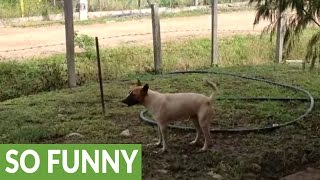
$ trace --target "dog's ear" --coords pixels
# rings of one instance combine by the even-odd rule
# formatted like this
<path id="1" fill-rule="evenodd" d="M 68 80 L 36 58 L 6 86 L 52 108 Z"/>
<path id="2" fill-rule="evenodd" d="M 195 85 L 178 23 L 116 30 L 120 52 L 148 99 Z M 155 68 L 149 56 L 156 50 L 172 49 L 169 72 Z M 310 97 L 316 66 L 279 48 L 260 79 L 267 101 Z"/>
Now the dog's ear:
<path id="1" fill-rule="evenodd" d="M 149 85 L 147 84 L 145 84 L 142 89 L 144 93 L 147 93 L 149 88 Z"/>
<path id="2" fill-rule="evenodd" d="M 142 84 L 140 80 L 138 78 L 137 80 L 137 86 L 142 86 Z"/>

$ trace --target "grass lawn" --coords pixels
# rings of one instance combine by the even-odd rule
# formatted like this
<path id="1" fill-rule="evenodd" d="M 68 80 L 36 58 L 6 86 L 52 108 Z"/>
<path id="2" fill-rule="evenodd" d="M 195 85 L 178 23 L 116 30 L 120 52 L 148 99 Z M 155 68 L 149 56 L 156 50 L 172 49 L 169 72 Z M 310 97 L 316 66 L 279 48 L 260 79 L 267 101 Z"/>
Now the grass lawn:
<path id="1" fill-rule="evenodd" d="M 138 143 L 143 145 L 143 179 L 175 179 L 179 178 L 186 179 L 194 178 L 205 179 L 210 179 L 209 172 L 220 174 L 226 179 L 269 179 L 278 178 L 309 166 L 320 166 L 320 160 L 320 117 L 319 102 L 316 102 L 316 108 L 308 118 L 294 125 L 271 132 L 265 133 L 233 134 L 218 133 L 211 135 L 214 143 L 209 152 L 198 154 L 197 150 L 202 146 L 195 147 L 188 144 L 195 137 L 195 133 L 172 129 L 169 132 L 169 143 L 170 153 L 163 155 L 152 153 L 159 149 L 148 144 L 154 142 L 157 135 L 156 128 L 148 125 L 139 120 L 139 113 L 143 108 L 139 106 L 128 108 L 119 103 L 119 100 L 127 94 L 129 87 L 135 83 L 137 77 L 150 84 L 150 88 L 162 92 L 196 92 L 208 95 L 212 92 L 210 87 L 204 85 L 203 79 L 207 78 L 219 84 L 220 92 L 215 96 L 220 97 L 250 96 L 285 97 L 304 97 L 300 93 L 262 83 L 215 75 L 194 75 L 158 76 L 147 74 L 141 74 L 115 80 L 109 80 L 104 83 L 107 108 L 107 116 L 102 116 L 99 100 L 98 84 L 92 83 L 71 90 L 67 89 L 41 93 L 9 100 L 0 103 L 0 143 Z M 300 102 L 259 102 L 214 100 L 215 116 L 211 123 L 213 128 L 261 127 L 275 123 L 281 123 L 286 122 L 303 113 L 307 104 Z M 316 98 L 320 98 L 320 81 L 318 72 L 303 72 L 300 67 L 289 65 L 262 65 L 258 66 L 245 66 L 218 68 L 213 70 L 232 72 L 250 76 L 261 77 L 302 87 L 310 91 Z M 85 136 L 83 138 L 66 138 L 66 134 L 77 132 Z M 121 137 L 120 132 L 129 128 L 131 137 Z"/>

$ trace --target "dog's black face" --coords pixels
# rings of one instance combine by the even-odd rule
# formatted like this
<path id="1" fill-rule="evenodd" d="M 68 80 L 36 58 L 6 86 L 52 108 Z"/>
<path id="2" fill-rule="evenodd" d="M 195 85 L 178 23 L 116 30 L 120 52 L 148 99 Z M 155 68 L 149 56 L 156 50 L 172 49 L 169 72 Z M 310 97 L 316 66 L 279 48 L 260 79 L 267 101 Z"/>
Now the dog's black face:
<path id="1" fill-rule="evenodd" d="M 121 101 L 123 103 L 129 105 L 127 106 L 132 106 L 140 103 L 139 101 L 132 92 L 133 91 L 130 91 L 128 96 L 124 99 Z"/>
<path id="2" fill-rule="evenodd" d="M 137 104 L 141 104 L 144 100 L 145 96 L 147 95 L 148 89 L 149 88 L 148 84 L 147 84 L 142 87 L 141 86 L 137 87 L 131 91 L 130 91 L 128 96 L 124 99 L 121 102 L 129 106 L 132 106 Z"/>

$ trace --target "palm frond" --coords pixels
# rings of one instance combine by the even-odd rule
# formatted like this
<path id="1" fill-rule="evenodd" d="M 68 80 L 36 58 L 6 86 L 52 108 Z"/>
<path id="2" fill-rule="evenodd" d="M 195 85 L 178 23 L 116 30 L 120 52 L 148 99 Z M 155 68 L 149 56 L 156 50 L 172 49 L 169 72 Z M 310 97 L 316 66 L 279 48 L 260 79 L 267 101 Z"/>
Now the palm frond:
<path id="1" fill-rule="evenodd" d="M 309 24 L 314 23 L 320 27 L 320 23 L 317 18 L 320 17 L 320 0 L 249 0 L 249 5 L 255 5 L 256 13 L 254 25 L 258 24 L 262 20 L 267 20 L 271 23 L 264 29 L 262 34 L 270 33 L 270 38 L 271 40 L 276 31 L 278 22 L 280 19 L 277 14 L 285 14 L 288 16 L 285 20 L 285 33 L 284 40 L 285 54 L 288 55 L 294 46 L 296 42 L 298 42 L 304 30 Z M 308 44 L 308 51 L 306 55 L 306 59 L 311 62 L 311 68 L 313 68 L 316 62 L 320 57 L 320 31 L 314 35 Z"/>
<path id="2" fill-rule="evenodd" d="M 274 21 L 276 16 L 275 15 L 275 11 L 277 6 L 276 5 L 276 1 L 274 0 L 264 0 L 264 4 L 262 1 L 263 0 L 256 0 L 258 1 L 255 6 L 257 11 L 256 14 L 254 22 L 254 25 L 258 24 L 260 21 L 261 20 L 270 20 L 268 21 L 272 22 Z M 250 0 L 249 4 L 252 1 L 252 4 L 254 0 L 251 0 Z"/>
<path id="3" fill-rule="evenodd" d="M 315 35 L 314 34 L 308 44 L 307 48 L 306 61 L 311 63 L 310 69 L 313 69 L 317 60 L 319 61 L 320 59 L 320 29 Z"/>

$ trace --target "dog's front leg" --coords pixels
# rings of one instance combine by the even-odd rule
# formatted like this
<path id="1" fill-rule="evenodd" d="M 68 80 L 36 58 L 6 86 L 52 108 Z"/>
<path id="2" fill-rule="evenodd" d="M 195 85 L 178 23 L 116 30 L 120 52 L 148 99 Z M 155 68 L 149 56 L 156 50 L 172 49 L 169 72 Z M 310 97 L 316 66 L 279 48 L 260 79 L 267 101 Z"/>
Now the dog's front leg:
<path id="1" fill-rule="evenodd" d="M 198 119 L 192 119 L 196 130 L 196 138 L 191 142 L 190 143 L 191 145 L 196 144 L 199 142 L 201 133 L 202 133 L 201 127 L 200 127 Z"/>
<path id="2" fill-rule="evenodd" d="M 163 145 L 161 150 L 158 152 L 163 153 L 166 151 L 167 151 L 167 129 L 166 125 L 160 124 L 159 125 L 159 126 L 162 138 L 162 145 Z"/>
<path id="3" fill-rule="evenodd" d="M 155 143 L 155 146 L 160 146 L 162 142 L 162 136 L 160 128 L 160 126 L 159 124 L 157 129 L 158 131 L 158 139 L 159 137 L 158 142 Z"/>

